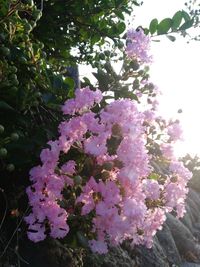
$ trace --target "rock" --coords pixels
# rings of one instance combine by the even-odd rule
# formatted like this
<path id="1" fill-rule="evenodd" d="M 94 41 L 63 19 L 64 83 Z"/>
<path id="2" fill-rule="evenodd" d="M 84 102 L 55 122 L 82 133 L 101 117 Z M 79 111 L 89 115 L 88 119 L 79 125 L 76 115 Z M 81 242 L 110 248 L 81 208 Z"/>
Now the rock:
<path id="1" fill-rule="evenodd" d="M 196 204 L 199 208 L 200 198 L 200 194 L 196 192 L 196 191 L 191 188 L 190 188 L 188 193 L 188 197 L 192 199 Z M 200 208 L 199 209 L 200 211 Z"/>
<path id="2" fill-rule="evenodd" d="M 84 267 L 89 267 L 87 266 L 94 267 L 136 267 L 136 265 L 135 260 L 131 258 L 128 254 L 126 250 L 124 250 L 120 247 L 114 247 L 116 248 L 111 248 L 108 253 L 104 255 L 92 254 L 88 254 L 84 261 Z"/>
<path id="3" fill-rule="evenodd" d="M 186 203 L 186 213 L 185 213 L 183 218 L 180 219 L 181 222 L 192 232 L 193 232 L 193 223 L 195 220 L 190 210 L 190 206 Z"/>
<path id="4" fill-rule="evenodd" d="M 167 256 L 167 259 L 170 264 L 175 264 L 179 266 L 181 263 L 181 258 L 180 256 L 177 248 L 170 230 L 166 223 L 164 223 L 162 230 L 158 231 L 156 235 L 158 239 L 160 244 L 162 247 L 164 251 L 166 256 Z"/>
<path id="5" fill-rule="evenodd" d="M 200 260 L 200 249 L 199 245 L 195 242 L 195 239 L 190 230 L 179 220 L 172 215 L 171 214 L 167 214 L 167 220 L 166 222 L 172 234 L 173 238 L 175 242 L 180 255 L 184 258 L 188 260 L 197 261 L 199 258 Z"/>
<path id="6" fill-rule="evenodd" d="M 198 221 L 200 217 L 200 213 L 199 206 L 194 202 L 192 198 L 188 197 L 186 201 L 187 204 L 189 205 L 191 213 L 192 213 L 194 219 L 193 222 L 194 223 Z"/>
<path id="7" fill-rule="evenodd" d="M 200 223 L 199 222 L 194 224 L 194 228 L 200 231 Z"/>
<path id="8" fill-rule="evenodd" d="M 182 263 L 180 267 L 200 267 L 200 264 L 193 263 L 187 262 L 183 262 L 185 263 Z"/>
<path id="9" fill-rule="evenodd" d="M 167 267 L 171 266 L 168 263 L 167 257 L 157 238 L 155 236 L 153 245 L 151 249 L 149 249 L 143 246 L 137 246 L 135 249 L 134 253 L 136 253 L 136 254 L 139 259 L 139 265 L 137 266 L 144 267 Z"/>
<path id="10" fill-rule="evenodd" d="M 200 192 L 200 182 L 199 175 L 193 175 L 192 179 L 189 181 L 189 187 L 193 189 L 198 192 Z"/>

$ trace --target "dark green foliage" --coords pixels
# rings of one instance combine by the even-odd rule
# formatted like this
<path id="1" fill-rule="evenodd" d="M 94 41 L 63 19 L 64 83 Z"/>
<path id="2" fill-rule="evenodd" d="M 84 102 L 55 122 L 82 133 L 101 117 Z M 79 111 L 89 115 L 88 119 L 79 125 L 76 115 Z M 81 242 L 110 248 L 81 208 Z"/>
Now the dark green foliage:
<path id="1" fill-rule="evenodd" d="M 195 21 L 194 17 L 190 14 L 183 10 L 181 11 L 177 11 L 172 18 L 165 18 L 161 21 L 159 23 L 157 19 L 153 19 L 150 23 L 149 25 L 149 29 L 145 29 L 150 32 L 151 35 L 165 35 L 167 36 L 169 40 L 174 41 L 177 39 L 170 33 L 181 33 L 184 37 L 186 34 L 186 32 L 185 31 L 195 25 Z"/>
<path id="2" fill-rule="evenodd" d="M 133 7 L 139 4 L 135 1 L 122 0 L 102 1 L 93 0 L 77 1 L 58 1 L 6 0 L 0 2 L 0 173 L 0 200 L 1 204 L 0 211 L 0 264 L 6 262 L 15 264 L 17 259 L 23 262 L 18 253 L 19 239 L 23 240 L 26 235 L 26 227 L 22 219 L 29 210 L 25 190 L 29 183 L 29 170 L 35 165 L 39 163 L 39 153 L 46 144 L 48 140 L 55 139 L 57 132 L 57 127 L 62 118 L 60 107 L 67 98 L 73 97 L 75 87 L 79 86 L 77 76 L 69 69 L 76 70 L 77 63 L 82 62 L 91 63 L 95 66 L 100 66 L 102 62 L 117 55 L 111 51 L 111 47 L 121 49 L 124 45 L 119 36 L 124 33 L 126 27 L 124 22 L 126 14 L 130 14 Z M 77 246 L 86 241 L 79 232 L 72 241 L 68 240 L 71 245 Z M 72 49 L 76 49 L 80 52 L 73 56 Z M 85 78 L 84 82 L 91 85 L 90 81 Z M 18 230 L 19 226 L 22 230 L 18 236 Z M 77 187 L 80 179 L 76 177 Z"/>
<path id="3" fill-rule="evenodd" d="M 120 34 L 124 32 L 126 27 L 124 21 L 125 20 L 124 16 L 131 13 L 134 5 L 139 5 L 137 1 L 127 0 L 112 0 L 108 1 L 102 0 L 90 0 L 68 1 L 62 0 L 58 1 L 52 0 L 44 1 L 43 6 L 42 16 L 38 23 L 38 27 L 33 30 L 33 36 L 44 43 L 44 48 L 47 54 L 48 61 L 58 68 L 62 65 L 66 66 L 74 60 L 74 63 L 80 61 L 85 61 L 90 63 L 95 60 L 93 54 L 94 50 L 94 44 L 100 47 L 108 42 L 118 44 L 117 42 L 120 38 Z M 72 47 L 76 47 L 80 53 L 74 58 L 71 56 L 70 51 Z M 37 6 L 41 6 L 41 0 L 36 0 Z"/>

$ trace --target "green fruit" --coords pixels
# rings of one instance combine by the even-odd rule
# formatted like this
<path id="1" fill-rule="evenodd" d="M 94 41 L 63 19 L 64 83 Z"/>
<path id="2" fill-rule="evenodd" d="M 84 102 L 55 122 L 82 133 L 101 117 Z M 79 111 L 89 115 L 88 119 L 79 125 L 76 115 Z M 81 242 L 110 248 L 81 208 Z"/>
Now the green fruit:
<path id="1" fill-rule="evenodd" d="M 118 45 L 118 49 L 119 47 L 120 49 L 124 47 L 124 43 L 121 41 L 119 41 Z"/>
<path id="2" fill-rule="evenodd" d="M 43 95 L 39 92 L 38 92 L 34 95 L 39 98 Z"/>
<path id="3" fill-rule="evenodd" d="M 33 6 L 34 2 L 33 4 L 33 0 L 24 0 L 25 4 Z"/>
<path id="4" fill-rule="evenodd" d="M 114 164 L 111 162 L 105 162 L 103 165 L 103 169 L 108 170 L 106 171 L 111 171 L 113 167 Z"/>
<path id="5" fill-rule="evenodd" d="M 138 70 L 140 66 L 138 62 L 137 61 L 133 61 L 130 63 L 130 67 L 135 71 Z"/>
<path id="6" fill-rule="evenodd" d="M 32 6 L 33 5 L 33 1 L 31 0 L 22 0 L 20 1 L 24 4 L 31 5 Z"/>
<path id="7" fill-rule="evenodd" d="M 6 38 L 4 34 L 2 32 L 0 35 L 0 41 L 3 41 L 1 42 L 5 41 Z"/>
<path id="8" fill-rule="evenodd" d="M 11 72 L 13 73 L 17 73 L 17 68 L 15 66 L 11 66 L 10 69 Z"/>
<path id="9" fill-rule="evenodd" d="M 105 59 L 105 57 L 104 53 L 100 53 L 99 56 L 100 59 L 103 60 Z"/>
<path id="10" fill-rule="evenodd" d="M 44 48 L 44 44 L 40 42 L 39 44 L 39 48 L 43 49 Z"/>
<path id="11" fill-rule="evenodd" d="M 12 80 L 17 80 L 17 75 L 15 74 L 11 74 L 9 77 L 9 78 L 12 82 Z"/>
<path id="12" fill-rule="evenodd" d="M 12 88 L 11 86 L 11 91 L 16 93 L 18 90 L 19 89 L 15 86 L 13 86 Z"/>
<path id="13" fill-rule="evenodd" d="M 111 51 L 107 50 L 103 53 L 107 56 L 110 56 L 110 52 Z"/>
<path id="14" fill-rule="evenodd" d="M 17 141 L 19 139 L 19 135 L 16 133 L 12 133 L 10 137 L 12 141 Z"/>
<path id="15" fill-rule="evenodd" d="M 25 34 L 23 38 L 25 42 L 29 40 L 29 35 L 27 34 Z"/>
<path id="16" fill-rule="evenodd" d="M 36 68 L 34 67 L 30 67 L 30 71 L 32 72 L 36 72 Z"/>
<path id="17" fill-rule="evenodd" d="M 28 22 L 28 20 L 26 19 L 24 19 L 22 20 L 24 24 L 27 24 Z"/>
<path id="18" fill-rule="evenodd" d="M 12 172 L 16 169 L 15 168 L 14 164 L 8 164 L 6 167 L 7 171 Z"/>
<path id="19" fill-rule="evenodd" d="M 31 22 L 30 23 L 32 27 L 32 29 L 36 27 L 37 25 L 35 21 Z"/>
<path id="20" fill-rule="evenodd" d="M 1 48 L 0 46 L 0 53 L 4 56 L 8 56 L 10 53 L 10 49 L 6 47 L 2 46 Z"/>
<path id="21" fill-rule="evenodd" d="M 45 58 L 47 57 L 46 51 L 45 53 L 43 50 L 42 55 L 42 57 Z"/>
<path id="22" fill-rule="evenodd" d="M 103 173 L 102 171 L 101 177 L 103 181 L 105 181 L 110 177 L 110 173 L 106 171 L 104 171 Z"/>
<path id="23" fill-rule="evenodd" d="M 0 125 L 0 133 L 1 135 L 4 131 L 4 126 L 2 125 Z"/>
<path id="24" fill-rule="evenodd" d="M 42 12 L 38 9 L 34 11 L 33 12 L 32 14 L 33 16 L 36 21 L 40 19 L 42 15 Z"/>
<path id="25" fill-rule="evenodd" d="M 14 86 L 20 85 L 19 84 L 19 80 L 18 82 L 17 75 L 16 74 L 12 74 L 9 76 L 11 84 Z"/>
<path id="26" fill-rule="evenodd" d="M 34 51 L 38 51 L 39 47 L 39 45 L 35 43 L 32 45 L 32 47 Z"/>
<path id="27" fill-rule="evenodd" d="M 27 63 L 27 59 L 26 58 L 22 56 L 22 57 L 19 58 L 20 63 L 25 64 Z"/>
<path id="28" fill-rule="evenodd" d="M 24 30 L 27 32 L 30 32 L 32 30 L 32 26 L 28 23 L 27 22 L 24 26 Z"/>
<path id="29" fill-rule="evenodd" d="M 0 151 L 0 157 L 3 158 L 7 156 L 7 149 L 3 148 L 1 148 Z"/>
<path id="30" fill-rule="evenodd" d="M 35 102 L 34 100 L 32 105 L 36 107 L 40 104 L 39 103 L 36 99 Z"/>
<path id="31" fill-rule="evenodd" d="M 82 179 L 81 176 L 75 176 L 74 179 L 74 181 L 76 185 L 80 185 L 82 183 Z"/>

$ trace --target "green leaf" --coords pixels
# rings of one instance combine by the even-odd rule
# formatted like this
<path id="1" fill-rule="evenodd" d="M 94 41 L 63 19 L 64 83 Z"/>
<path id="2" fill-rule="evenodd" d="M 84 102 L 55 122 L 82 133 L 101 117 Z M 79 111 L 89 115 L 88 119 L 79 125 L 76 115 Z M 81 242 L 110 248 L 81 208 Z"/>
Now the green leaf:
<path id="1" fill-rule="evenodd" d="M 91 38 L 91 44 L 93 45 L 98 42 L 100 41 L 101 37 L 100 35 L 96 34 L 97 35 L 93 35 Z"/>
<path id="2" fill-rule="evenodd" d="M 167 35 L 167 38 L 171 41 L 173 42 L 177 39 L 175 37 L 171 35 Z"/>
<path id="3" fill-rule="evenodd" d="M 126 24 L 124 22 L 120 22 L 117 26 L 118 30 L 119 35 L 120 34 L 124 32 L 126 28 Z"/>
<path id="4" fill-rule="evenodd" d="M 145 28 L 144 29 L 145 36 L 146 35 L 150 34 L 149 33 L 149 29 Z"/>
<path id="5" fill-rule="evenodd" d="M 172 29 L 175 30 L 180 26 L 182 19 L 183 18 L 182 11 L 177 11 L 174 15 L 172 19 Z"/>
<path id="6" fill-rule="evenodd" d="M 137 1 L 133 1 L 132 3 L 137 6 L 141 6 L 140 5 Z"/>
<path id="7" fill-rule="evenodd" d="M 123 20 L 124 20 L 124 16 L 122 11 L 121 10 L 118 10 L 114 11 L 117 17 Z"/>
<path id="8" fill-rule="evenodd" d="M 69 77 L 68 77 L 64 79 L 64 83 L 68 85 L 69 86 L 69 90 L 73 90 L 75 86 L 75 83 L 73 79 Z"/>
<path id="9" fill-rule="evenodd" d="M 131 99 L 136 101 L 139 102 L 139 100 L 136 94 L 133 93 L 130 95 L 129 96 Z"/>
<path id="10" fill-rule="evenodd" d="M 158 24 L 158 20 L 156 18 L 154 19 L 150 22 L 149 29 L 150 33 L 153 34 L 156 32 Z"/>
<path id="11" fill-rule="evenodd" d="M 172 25 L 172 19 L 168 18 L 163 19 L 160 23 L 159 23 L 157 28 L 157 32 L 159 35 L 162 34 L 166 34 L 168 32 Z"/>
<path id="12" fill-rule="evenodd" d="M 98 26 L 101 31 L 102 29 L 106 28 L 107 24 L 105 19 L 103 19 L 99 22 Z"/>
<path id="13" fill-rule="evenodd" d="M 0 16 L 3 16 L 1 17 L 6 16 L 7 12 L 8 14 L 9 8 L 9 2 L 8 1 L 4 1 L 4 2 L 3 4 L 3 0 L 0 7 Z"/>
<path id="14" fill-rule="evenodd" d="M 14 111 L 14 109 L 8 104 L 4 101 L 0 101 L 0 110 L 7 110 Z"/>
<path id="15" fill-rule="evenodd" d="M 156 173 L 151 173 L 149 177 L 150 179 L 154 180 L 158 180 L 160 177 L 160 175 Z"/>
<path id="16" fill-rule="evenodd" d="M 83 39 L 88 39 L 89 35 L 89 32 L 86 30 L 82 28 L 81 27 L 80 31 L 79 31 L 82 38 Z"/>
<path id="17" fill-rule="evenodd" d="M 185 30 L 192 27 L 192 26 L 194 22 L 193 18 L 192 20 L 187 21 L 177 30 Z"/>
<path id="18" fill-rule="evenodd" d="M 56 75 L 58 76 L 54 75 L 53 83 L 53 87 L 56 89 L 60 89 L 62 86 L 62 77 L 61 79 L 60 75 Z"/>
<path id="19" fill-rule="evenodd" d="M 192 20 L 191 19 L 190 15 L 185 11 L 183 9 L 181 13 L 182 13 L 182 15 L 183 19 L 184 17 L 185 22 Z"/>

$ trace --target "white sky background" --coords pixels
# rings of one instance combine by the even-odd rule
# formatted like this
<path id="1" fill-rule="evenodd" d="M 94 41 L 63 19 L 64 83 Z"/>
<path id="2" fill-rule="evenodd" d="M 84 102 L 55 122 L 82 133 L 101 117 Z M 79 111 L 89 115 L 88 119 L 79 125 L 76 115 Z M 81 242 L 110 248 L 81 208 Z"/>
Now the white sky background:
<path id="1" fill-rule="evenodd" d="M 200 65 L 200 42 L 196 41 L 193 41 L 188 44 L 186 39 L 177 35 L 177 40 L 173 43 L 164 36 L 158 38 L 161 42 L 152 42 L 151 51 L 154 61 L 150 69 L 151 81 L 159 87 L 163 95 L 160 98 L 160 102 L 159 113 L 166 118 L 176 118 L 180 120 L 183 129 L 184 137 L 184 141 L 176 145 L 175 152 L 178 156 L 182 156 L 187 153 L 194 154 L 200 154 L 200 82 L 199 63 Z M 172 17 L 176 11 L 184 9 L 185 0 L 145 0 L 142 6 L 135 9 L 134 23 L 133 27 L 136 27 L 140 25 L 147 27 L 152 19 L 157 18 L 159 21 L 167 17 L 173 18 Z M 88 76 L 88 68 L 84 66 L 80 67 L 80 75 Z M 178 109 L 182 109 L 183 113 L 179 114 L 177 113 Z"/>
<path id="2" fill-rule="evenodd" d="M 199 70 L 200 58 L 200 42 L 196 41 L 193 41 L 188 44 L 185 39 L 177 35 L 177 39 L 174 43 L 170 41 L 164 36 L 160 38 L 160 42 L 152 42 L 152 53 L 154 60 L 154 62 L 151 67 L 151 79 L 159 88 L 163 94 L 160 99 L 160 105 L 159 109 L 161 114 L 165 117 L 172 117 L 180 120 L 183 129 L 184 137 L 184 141 L 176 145 L 175 150 L 176 154 L 181 156 L 187 153 L 196 154 L 200 154 L 200 84 L 200 74 Z M 185 8 L 184 4 L 185 0 L 170 0 L 166 1 L 156 0 L 144 0 L 144 4 L 136 10 L 134 24 L 139 25 L 148 26 L 151 19 L 156 18 L 160 20 L 166 17 L 172 18 L 175 12 Z M 183 113 L 179 114 L 177 112 L 180 107 L 183 111 Z"/>

